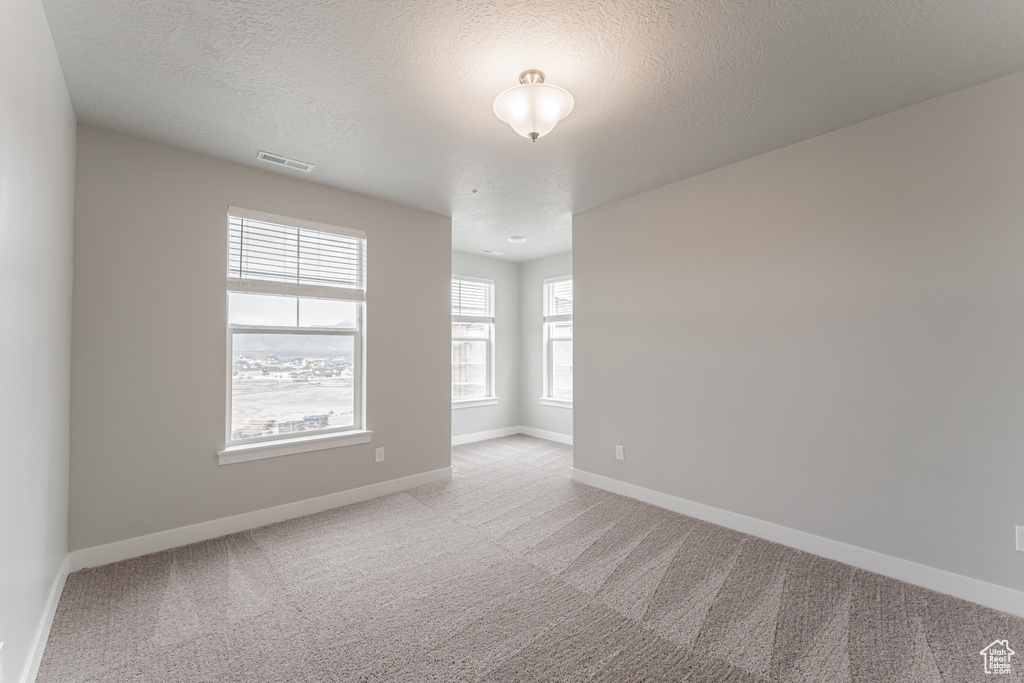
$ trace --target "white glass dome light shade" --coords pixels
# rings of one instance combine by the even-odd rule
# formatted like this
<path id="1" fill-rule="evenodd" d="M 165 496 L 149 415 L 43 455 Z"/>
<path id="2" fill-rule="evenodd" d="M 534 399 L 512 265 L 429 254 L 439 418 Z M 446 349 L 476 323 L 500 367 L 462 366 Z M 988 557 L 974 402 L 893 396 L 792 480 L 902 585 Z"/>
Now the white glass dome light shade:
<path id="1" fill-rule="evenodd" d="M 556 124 L 570 114 L 574 106 L 574 101 L 569 92 L 560 87 L 542 82 L 543 77 L 541 74 L 541 82 L 525 83 L 510 88 L 499 95 L 495 100 L 493 108 L 497 117 L 511 126 L 517 133 L 534 141 L 552 130 Z"/>

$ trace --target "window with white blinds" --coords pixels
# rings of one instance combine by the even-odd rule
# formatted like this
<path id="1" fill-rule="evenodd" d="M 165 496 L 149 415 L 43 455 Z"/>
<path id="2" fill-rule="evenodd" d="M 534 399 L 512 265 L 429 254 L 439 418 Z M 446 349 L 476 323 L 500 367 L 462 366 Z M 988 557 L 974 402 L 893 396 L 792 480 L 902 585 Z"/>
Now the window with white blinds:
<path id="1" fill-rule="evenodd" d="M 231 446 L 323 435 L 329 432 L 355 432 L 366 429 L 363 405 L 366 234 L 333 226 L 231 207 L 228 214 L 227 321 L 230 389 L 227 408 L 226 445 Z"/>
<path id="2" fill-rule="evenodd" d="M 549 405 L 571 407 L 573 392 L 573 281 L 571 276 L 544 280 L 543 287 L 544 355 L 544 394 L 540 400 Z"/>
<path id="3" fill-rule="evenodd" d="M 453 277 L 451 286 L 452 310 L 452 397 L 454 406 L 478 405 L 483 400 L 494 398 L 494 345 L 495 286 L 493 281 L 459 277 Z"/>
<path id="4" fill-rule="evenodd" d="M 573 305 L 573 284 L 572 277 L 545 280 L 543 284 L 543 315 L 546 322 L 555 322 L 561 320 L 571 320 Z"/>
<path id="5" fill-rule="evenodd" d="M 355 300 L 363 300 L 366 280 L 366 242 L 364 233 L 239 209 L 232 207 L 229 211 L 228 278 L 239 290 Z"/>
<path id="6" fill-rule="evenodd" d="M 453 278 L 451 287 L 452 315 L 457 317 L 494 318 L 494 281 L 463 278 Z"/>

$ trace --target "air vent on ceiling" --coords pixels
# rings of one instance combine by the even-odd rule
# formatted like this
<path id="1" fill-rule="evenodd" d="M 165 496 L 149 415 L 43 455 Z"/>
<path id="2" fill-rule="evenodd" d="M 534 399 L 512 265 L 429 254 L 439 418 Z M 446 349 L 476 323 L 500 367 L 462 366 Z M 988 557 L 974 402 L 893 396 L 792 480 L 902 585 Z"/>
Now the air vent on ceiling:
<path id="1" fill-rule="evenodd" d="M 315 165 L 307 163 L 283 157 L 282 156 L 260 151 L 258 154 L 258 159 L 274 164 L 309 173 L 313 170 Z"/>

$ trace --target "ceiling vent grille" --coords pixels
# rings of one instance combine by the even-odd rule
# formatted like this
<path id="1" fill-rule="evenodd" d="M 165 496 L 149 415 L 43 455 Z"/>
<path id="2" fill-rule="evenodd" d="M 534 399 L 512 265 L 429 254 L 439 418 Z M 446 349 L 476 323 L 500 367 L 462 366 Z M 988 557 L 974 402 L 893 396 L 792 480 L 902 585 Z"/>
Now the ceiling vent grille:
<path id="1" fill-rule="evenodd" d="M 277 165 L 286 167 L 308 173 L 313 170 L 314 165 L 273 154 L 262 151 L 258 152 L 258 159 Z"/>

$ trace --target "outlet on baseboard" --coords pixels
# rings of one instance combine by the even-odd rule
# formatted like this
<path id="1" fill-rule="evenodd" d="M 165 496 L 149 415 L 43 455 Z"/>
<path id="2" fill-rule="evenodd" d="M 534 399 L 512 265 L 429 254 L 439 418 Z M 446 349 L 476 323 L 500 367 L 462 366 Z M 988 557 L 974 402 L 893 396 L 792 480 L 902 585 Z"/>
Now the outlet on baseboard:
<path id="1" fill-rule="evenodd" d="M 381 447 L 376 448 L 375 455 L 375 462 L 383 462 L 385 458 L 385 448 Z"/>
<path id="2" fill-rule="evenodd" d="M 1018 525 L 1016 527 L 1016 550 L 1019 551 L 1024 552 L 1024 526 Z"/>
<path id="3" fill-rule="evenodd" d="M 615 458 L 618 460 L 624 460 L 624 448 L 620 445 L 615 445 Z"/>

